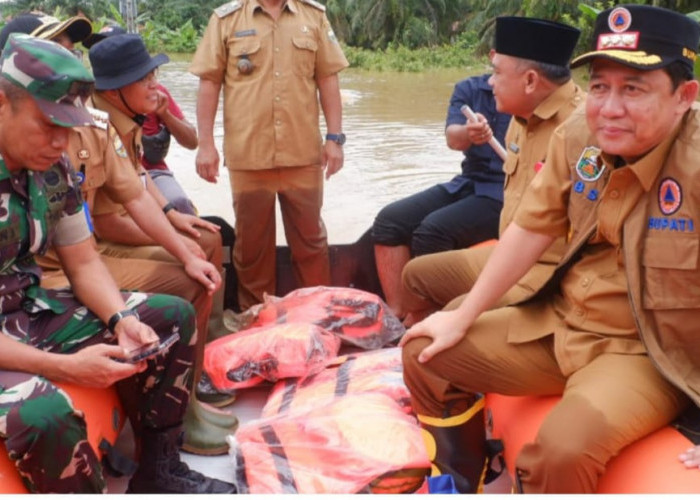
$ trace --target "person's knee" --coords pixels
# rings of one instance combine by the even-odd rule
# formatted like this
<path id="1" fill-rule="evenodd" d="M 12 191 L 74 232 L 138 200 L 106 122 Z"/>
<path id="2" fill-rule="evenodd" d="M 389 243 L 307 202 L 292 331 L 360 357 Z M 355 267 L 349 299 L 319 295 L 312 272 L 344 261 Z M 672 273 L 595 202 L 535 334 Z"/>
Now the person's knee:
<path id="1" fill-rule="evenodd" d="M 415 257 L 446 251 L 452 250 L 456 248 L 455 242 L 451 235 L 450 231 L 442 227 L 436 225 L 428 221 L 424 220 L 414 231 L 411 238 L 411 255 Z"/>
<path id="2" fill-rule="evenodd" d="M 222 238 L 220 233 L 211 231 L 204 229 L 200 229 L 200 235 L 198 242 L 207 256 L 207 260 L 213 264 L 220 272 L 222 268 L 223 248 Z"/>
<path id="3" fill-rule="evenodd" d="M 154 294 L 149 297 L 148 301 L 144 304 L 145 310 L 139 309 L 139 313 L 143 321 L 148 324 L 162 337 L 167 337 L 174 331 L 178 332 L 180 336 L 180 342 L 185 345 L 193 345 L 196 340 L 195 336 L 196 330 L 195 322 L 196 320 L 196 314 L 195 309 L 192 303 L 177 296 L 161 294 Z"/>
<path id="4" fill-rule="evenodd" d="M 424 372 L 424 364 L 418 361 L 418 357 L 422 350 L 429 345 L 430 339 L 423 337 L 419 337 L 411 340 L 402 347 L 402 357 L 404 380 L 408 388 L 412 393 L 418 381 L 422 380 L 421 374 Z"/>
<path id="5" fill-rule="evenodd" d="M 411 239 L 411 230 L 403 225 L 401 219 L 400 214 L 395 214 L 391 204 L 381 210 L 376 216 L 371 229 L 374 244 L 389 246 L 408 245 Z"/>

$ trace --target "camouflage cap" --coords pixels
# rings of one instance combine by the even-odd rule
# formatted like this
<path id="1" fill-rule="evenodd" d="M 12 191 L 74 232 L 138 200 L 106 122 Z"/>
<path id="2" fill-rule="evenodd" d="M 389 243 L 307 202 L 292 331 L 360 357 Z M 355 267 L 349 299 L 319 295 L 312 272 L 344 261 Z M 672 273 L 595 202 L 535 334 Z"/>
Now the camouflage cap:
<path id="1" fill-rule="evenodd" d="M 78 59 L 68 50 L 53 42 L 14 32 L 9 38 L 0 58 L 0 74 L 13 84 L 26 90 L 32 96 L 44 115 L 57 125 L 66 127 L 95 125 L 86 107 L 83 101 L 91 94 L 94 87 L 94 78 Z"/>

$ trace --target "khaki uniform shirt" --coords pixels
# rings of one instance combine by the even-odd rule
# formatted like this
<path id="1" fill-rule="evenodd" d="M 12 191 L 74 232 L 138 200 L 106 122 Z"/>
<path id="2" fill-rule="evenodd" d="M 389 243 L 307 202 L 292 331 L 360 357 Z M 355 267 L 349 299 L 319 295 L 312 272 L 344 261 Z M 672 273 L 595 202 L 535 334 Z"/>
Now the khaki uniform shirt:
<path id="1" fill-rule="evenodd" d="M 82 127 L 72 129 L 66 153 L 71 163 L 82 179 L 80 186 L 83 197 L 88 204 L 91 214 L 101 214 L 123 209 L 122 205 L 140 195 L 145 187 L 135 169 L 133 161 L 113 124 L 123 125 L 119 116 L 115 119 L 99 110 L 91 112 L 99 127 Z M 55 253 L 51 249 L 46 255 L 37 257 L 37 262 L 46 270 L 57 270 L 61 268 Z M 112 108 L 96 95 L 88 102 L 88 106 L 99 106 L 111 111 Z M 126 119 L 136 126 L 133 120 Z"/>
<path id="2" fill-rule="evenodd" d="M 124 200 L 124 194 L 115 194 L 115 186 L 105 183 L 96 190 L 94 204 L 91 208 L 91 214 L 106 214 L 116 212 L 127 213 L 122 204 L 126 201 L 132 199 L 146 187 L 143 176 L 148 174 L 140 163 L 141 151 L 141 127 L 131 118 L 116 108 L 99 95 L 97 94 L 92 97 L 95 108 L 108 113 L 111 127 L 109 137 L 111 144 L 104 146 L 110 151 L 114 164 L 112 170 L 129 179 L 130 193 L 136 193 Z M 140 188 L 135 188 L 138 182 Z M 112 155 L 112 150 L 116 155 Z"/>
<path id="3" fill-rule="evenodd" d="M 554 296 L 554 308 L 560 320 L 554 332 L 556 356 L 565 375 L 585 366 L 602 353 L 640 354 L 647 351 L 644 345 L 656 347 L 648 351 L 659 365 L 657 357 L 667 361 L 666 377 L 698 401 L 700 393 L 693 394 L 686 382 L 700 365 L 700 347 L 695 333 L 689 334 L 700 315 L 698 263 L 698 235 L 694 227 L 700 204 L 692 201 L 690 193 L 697 192 L 700 182 L 695 160 L 700 154 L 695 142 L 700 140 L 698 110 L 692 110 L 680 130 L 672 131 L 666 140 L 634 164 L 622 165 L 619 159 L 601 154 L 588 130 L 583 111 L 578 112 L 553 135 L 545 170 L 536 177 L 515 216 L 516 223 L 529 230 L 553 236 L 566 236 L 571 244 L 562 262 L 573 262 L 561 281 L 561 293 Z M 664 328 L 659 328 L 655 310 L 676 310 L 664 318 Z M 667 342 L 685 346 L 676 352 L 660 347 Z M 700 386 L 700 376 L 693 381 L 696 391 Z"/>
<path id="4" fill-rule="evenodd" d="M 320 165 L 322 142 L 319 129 L 319 108 L 316 80 L 337 73 L 348 65 L 321 5 L 309 1 L 287 0 L 278 19 L 273 21 L 257 0 L 235 0 L 216 11 L 211 17 L 189 70 L 201 78 L 222 84 L 224 89 L 224 156 L 227 167 L 236 170 L 254 170 L 296 166 Z M 247 74 L 239 70 L 238 63 L 243 59 L 248 59 L 254 68 Z"/>
<path id="5" fill-rule="evenodd" d="M 546 99 L 538 105 L 533 114 L 528 120 L 516 117 L 512 118 L 505 138 L 508 154 L 503 166 L 505 174 L 504 193 L 504 202 L 500 217 L 499 234 L 503 232 L 513 219 L 516 212 L 535 175 L 544 165 L 549 141 L 555 129 L 569 117 L 584 100 L 586 94 L 571 80 L 559 88 Z M 554 242 L 537 263 L 519 282 L 517 286 L 531 294 L 539 290 L 549 278 L 562 257 L 566 245 L 563 238 Z"/>

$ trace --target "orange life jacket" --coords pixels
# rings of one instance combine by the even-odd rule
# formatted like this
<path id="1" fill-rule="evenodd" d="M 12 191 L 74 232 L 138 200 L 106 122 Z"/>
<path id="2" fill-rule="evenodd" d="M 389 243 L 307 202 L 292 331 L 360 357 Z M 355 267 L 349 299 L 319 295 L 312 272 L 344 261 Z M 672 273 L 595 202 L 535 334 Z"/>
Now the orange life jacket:
<path id="1" fill-rule="evenodd" d="M 339 336 L 345 344 L 367 349 L 378 349 L 401 337 L 405 332 L 405 328 L 399 319 L 389 310 L 387 305 L 375 294 L 352 288 L 318 286 L 314 287 L 298 289 L 281 298 L 268 295 L 260 308 L 256 308 L 257 316 L 252 326 L 258 326 L 291 322 L 305 322 L 317 325 Z"/>
<path id="2" fill-rule="evenodd" d="M 304 377 L 321 371 L 328 362 L 337 356 L 340 346 L 340 339 L 316 325 L 299 323 L 287 323 L 279 325 L 273 324 L 246 330 L 223 337 L 207 344 L 204 357 L 204 378 L 218 390 L 222 392 L 254 386 L 264 381 L 275 382 L 286 377 Z"/>
<path id="3" fill-rule="evenodd" d="M 287 412 L 273 417 L 256 420 L 240 427 L 230 440 L 235 466 L 235 480 L 239 493 L 267 494 L 272 493 L 318 493 L 399 492 L 416 490 L 431 467 L 418 424 L 414 417 L 406 414 L 392 399 L 383 394 L 366 393 L 338 398 L 326 404 L 305 407 L 303 411 Z"/>
<path id="4" fill-rule="evenodd" d="M 267 402 L 262 410 L 262 417 L 269 417 L 285 411 L 294 411 L 309 405 L 324 404 L 347 394 L 358 394 L 367 392 L 382 393 L 392 398 L 407 413 L 412 413 L 410 394 L 403 380 L 401 353 L 401 348 L 389 348 L 374 351 L 342 356 L 330 362 L 329 366 L 320 372 L 300 380 L 288 379 L 278 382 L 269 395 Z"/>

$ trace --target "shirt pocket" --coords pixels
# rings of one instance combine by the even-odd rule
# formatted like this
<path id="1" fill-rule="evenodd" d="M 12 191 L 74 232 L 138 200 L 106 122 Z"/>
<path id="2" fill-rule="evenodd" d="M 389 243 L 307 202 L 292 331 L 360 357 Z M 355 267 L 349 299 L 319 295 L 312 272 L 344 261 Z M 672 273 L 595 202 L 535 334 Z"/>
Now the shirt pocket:
<path id="1" fill-rule="evenodd" d="M 506 159 L 503 164 L 503 171 L 505 175 L 504 182 L 504 190 L 511 181 L 512 183 L 512 178 L 516 171 L 518 166 L 519 160 L 519 153 L 517 153 L 510 149 Z"/>
<path id="2" fill-rule="evenodd" d="M 672 237 L 667 233 L 662 236 L 650 237 L 646 239 L 642 257 L 643 272 L 645 272 L 643 296 L 643 306 L 648 309 L 680 309 L 700 307 L 700 275 L 697 271 L 698 263 L 698 255 L 700 244 L 696 236 Z"/>
<path id="3" fill-rule="evenodd" d="M 261 42 L 258 38 L 250 37 L 244 37 L 240 38 L 229 38 L 227 42 L 228 56 L 228 75 L 232 77 L 234 81 L 249 80 L 261 74 L 260 69 L 262 65 Z M 239 65 L 241 61 L 247 59 L 250 63 L 252 68 L 248 72 Z"/>
<path id="4" fill-rule="evenodd" d="M 309 78 L 313 78 L 315 71 L 316 54 L 318 50 L 318 44 L 314 39 L 307 36 L 296 36 L 291 39 L 294 47 L 293 54 L 293 65 L 295 74 Z"/>

